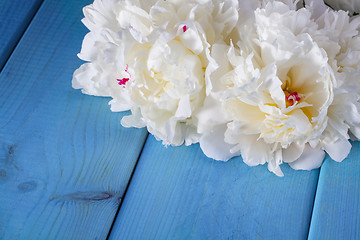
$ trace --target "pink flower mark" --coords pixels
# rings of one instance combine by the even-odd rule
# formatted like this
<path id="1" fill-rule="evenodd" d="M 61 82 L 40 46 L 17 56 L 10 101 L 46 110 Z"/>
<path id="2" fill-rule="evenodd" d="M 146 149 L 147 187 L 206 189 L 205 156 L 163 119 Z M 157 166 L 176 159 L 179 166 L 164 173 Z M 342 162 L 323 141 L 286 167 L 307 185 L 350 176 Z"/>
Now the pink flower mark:
<path id="1" fill-rule="evenodd" d="M 188 28 L 185 24 L 182 29 L 183 29 L 183 32 L 185 32 L 189 29 Z"/>
<path id="2" fill-rule="evenodd" d="M 117 79 L 118 82 L 119 80 L 118 84 L 120 85 L 125 85 L 127 81 L 131 80 L 128 78 L 123 78 L 121 79 Z M 126 86 L 122 86 L 124 87 Z"/>
<path id="3" fill-rule="evenodd" d="M 129 78 L 127 78 L 117 79 L 119 85 L 122 85 L 125 89 L 125 84 L 130 80 L 131 76 L 131 75 L 128 71 L 128 65 L 126 65 L 126 67 L 125 71 L 128 75 L 129 73 Z"/>

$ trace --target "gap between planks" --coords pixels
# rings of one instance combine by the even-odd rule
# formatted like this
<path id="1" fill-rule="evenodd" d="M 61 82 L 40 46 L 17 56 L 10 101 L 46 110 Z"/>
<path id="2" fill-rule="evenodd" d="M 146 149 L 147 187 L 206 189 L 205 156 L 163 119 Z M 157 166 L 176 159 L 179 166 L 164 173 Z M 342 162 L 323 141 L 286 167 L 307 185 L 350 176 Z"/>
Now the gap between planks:
<path id="1" fill-rule="evenodd" d="M 41 0 L 40 4 L 37 7 L 36 5 L 33 14 L 29 16 L 29 20 L 24 24 L 26 25 L 25 27 L 21 32 L 18 39 L 16 39 L 16 42 L 12 48 L 11 48 L 9 53 L 8 56 L 5 56 L 6 58 L 4 62 L 0 67 L 0 72 L 2 72 L 2 71 L 11 57 L 13 53 L 21 41 L 24 35 L 29 28 L 35 17 L 39 11 L 42 6 L 44 2 L 44 0 Z M 21 30 L 20 28 L 19 31 Z"/>
<path id="2" fill-rule="evenodd" d="M 145 140 L 142 145 L 141 149 L 140 154 L 139 154 L 132 171 L 126 187 L 120 202 L 117 210 L 114 217 L 107 236 L 106 239 L 107 240 L 109 239 L 114 226 L 117 218 L 120 211 L 125 198 L 130 185 L 132 180 L 138 164 L 140 160 L 144 147 L 148 139 L 149 135 L 149 133 L 148 132 Z"/>

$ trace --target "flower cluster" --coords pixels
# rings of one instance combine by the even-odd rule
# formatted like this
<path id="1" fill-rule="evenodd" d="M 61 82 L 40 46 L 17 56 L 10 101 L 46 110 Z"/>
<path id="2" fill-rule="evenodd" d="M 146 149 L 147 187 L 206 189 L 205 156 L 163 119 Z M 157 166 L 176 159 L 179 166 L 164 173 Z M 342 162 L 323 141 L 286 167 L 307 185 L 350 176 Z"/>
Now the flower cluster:
<path id="1" fill-rule="evenodd" d="M 83 23 L 91 31 L 85 36 L 79 58 L 87 62 L 74 72 L 73 87 L 81 90 L 86 94 L 111 97 L 111 111 L 131 111 L 130 115 L 123 117 L 121 124 L 126 127 L 144 127 L 165 145 L 174 145 L 200 143 L 200 147 L 208 157 L 223 161 L 241 155 L 245 163 L 251 166 L 268 163 L 268 169 L 281 177 L 280 165 L 285 162 L 295 169 L 312 169 L 321 166 L 326 151 L 334 161 L 342 161 L 351 149 L 350 138 L 356 139 L 360 138 L 360 28 L 360 18 L 349 16 L 348 12 L 332 10 L 321 1 L 313 0 L 302 2 L 289 0 L 139 0 L 95 0 L 93 4 L 85 7 Z"/>

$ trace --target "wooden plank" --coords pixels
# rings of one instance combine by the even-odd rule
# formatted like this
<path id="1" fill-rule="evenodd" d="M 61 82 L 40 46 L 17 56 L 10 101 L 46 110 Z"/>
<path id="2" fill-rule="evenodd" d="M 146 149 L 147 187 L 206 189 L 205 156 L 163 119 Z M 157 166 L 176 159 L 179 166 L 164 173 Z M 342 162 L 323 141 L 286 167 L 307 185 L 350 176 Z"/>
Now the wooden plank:
<path id="1" fill-rule="evenodd" d="M 313 213 L 309 235 L 309 239 L 360 239 L 360 142 L 352 142 L 353 147 L 349 155 L 344 161 L 340 163 L 327 159 L 323 165 L 320 172 L 318 188 L 317 189 Z"/>
<path id="2" fill-rule="evenodd" d="M 267 171 L 267 166 L 249 167 L 242 162 L 240 158 L 233 159 L 228 162 L 217 162 L 205 157 L 198 145 L 166 148 L 149 135 L 110 236 L 110 239 L 303 239 L 307 237 L 319 170 L 307 171 L 295 171 L 285 164 L 283 168 L 285 178 L 280 178 Z"/>
<path id="3" fill-rule="evenodd" d="M 45 0 L 24 36 L 0 75 L 0 239 L 102 239 L 106 238 L 126 186 L 147 135 L 146 129 L 128 129 L 121 127 L 120 120 L 123 114 L 110 112 L 108 104 L 109 99 L 83 95 L 80 91 L 71 88 L 72 73 L 81 64 L 76 55 L 80 50 L 82 40 L 87 31 L 80 21 L 83 16 L 82 8 L 93 0 Z"/>
<path id="4" fill-rule="evenodd" d="M 1 70 L 16 45 L 30 22 L 40 6 L 43 0 L 0 0 L 0 34 L 1 38 L 0 45 L 0 68 Z"/>

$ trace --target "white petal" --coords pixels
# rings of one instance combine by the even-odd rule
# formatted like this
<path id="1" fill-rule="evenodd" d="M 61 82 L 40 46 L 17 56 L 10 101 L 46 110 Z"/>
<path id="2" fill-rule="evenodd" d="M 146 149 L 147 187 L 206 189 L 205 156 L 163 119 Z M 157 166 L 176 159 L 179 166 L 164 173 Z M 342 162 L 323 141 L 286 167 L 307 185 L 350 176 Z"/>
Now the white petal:
<path id="1" fill-rule="evenodd" d="M 93 32 L 90 32 L 86 34 L 82 43 L 81 51 L 78 55 L 79 58 L 85 61 L 95 61 L 97 57 L 99 54 L 99 49 L 95 47 L 96 41 L 99 41 L 99 35 Z"/>
<path id="2" fill-rule="evenodd" d="M 352 146 L 351 145 L 349 141 L 343 138 L 339 138 L 336 142 L 329 144 L 327 144 L 323 146 L 325 151 L 327 152 L 332 159 L 338 162 L 340 162 L 346 158 L 350 152 Z"/>
<path id="3" fill-rule="evenodd" d="M 224 113 L 224 109 L 220 101 L 215 98 L 217 97 L 212 94 L 210 96 L 206 97 L 203 108 L 200 111 L 196 116 L 198 120 L 198 129 L 199 133 L 205 133 L 209 132 L 216 126 L 224 124 L 228 121 L 226 114 Z"/>
<path id="4" fill-rule="evenodd" d="M 282 157 L 283 161 L 289 163 L 294 161 L 298 159 L 300 159 L 299 158 L 303 152 L 305 147 L 305 144 L 299 144 L 294 142 L 287 148 L 282 150 Z"/>
<path id="5" fill-rule="evenodd" d="M 236 134 L 236 130 L 232 132 L 229 127 L 225 134 L 226 141 L 237 145 L 230 150 L 234 152 L 240 151 L 244 162 L 250 166 L 255 166 L 261 164 L 265 164 L 271 157 L 271 151 L 270 146 L 260 139 L 257 139 L 259 135 L 251 135 L 239 134 L 233 137 L 232 134 Z"/>
<path id="6" fill-rule="evenodd" d="M 165 139 L 162 139 L 164 145 L 172 145 L 177 146 L 181 145 L 184 141 L 184 136 L 185 131 L 182 127 L 182 124 L 177 121 L 179 120 L 175 117 L 172 117 L 166 122 L 165 127 Z M 154 132 L 152 133 L 156 136 L 157 134 L 158 133 Z M 159 137 L 160 139 L 160 133 L 159 136 L 156 137 Z"/>
<path id="7" fill-rule="evenodd" d="M 119 112 L 126 111 L 131 109 L 131 105 L 125 103 L 119 102 L 114 99 L 113 99 L 107 104 L 111 105 L 111 111 L 115 112 Z"/>
<path id="8" fill-rule="evenodd" d="M 209 61 L 207 68 L 206 66 L 205 75 L 205 81 L 206 91 L 206 95 L 209 95 L 213 87 L 212 84 L 211 79 L 210 77 L 212 73 L 216 71 L 219 66 L 214 59 L 214 58 L 211 57 L 209 48 L 206 48 L 205 51 L 206 56 L 208 61 Z"/>
<path id="9" fill-rule="evenodd" d="M 89 30 L 94 31 L 98 30 L 99 28 L 111 25 L 110 23 L 109 25 L 109 20 L 105 17 L 103 13 L 99 12 L 99 9 L 97 9 L 92 5 L 88 5 L 83 8 L 83 12 L 85 17 L 82 21 L 83 23 Z M 115 20 L 114 18 L 114 22 L 116 22 Z"/>
<path id="10" fill-rule="evenodd" d="M 211 81 L 211 86 L 213 87 L 212 91 L 215 92 L 219 91 L 224 89 L 225 85 L 224 81 L 221 81 L 222 77 L 228 73 L 232 70 L 232 68 L 229 63 L 229 60 L 226 54 L 227 51 L 229 51 L 229 46 L 226 44 L 222 42 L 218 43 L 216 43 L 212 46 L 211 51 L 211 55 L 212 59 L 215 59 L 217 63 L 219 63 L 221 67 L 218 68 L 216 64 L 212 67 L 217 70 L 213 72 L 210 77 Z M 214 63 L 210 61 L 209 65 Z"/>
<path id="11" fill-rule="evenodd" d="M 191 107 L 190 102 L 189 95 L 185 95 L 180 99 L 177 110 L 175 114 L 176 115 L 172 117 L 166 122 L 165 127 L 165 132 L 167 137 L 166 139 L 167 143 L 165 144 L 174 144 L 174 142 L 181 142 L 180 144 L 176 144 L 176 145 L 180 145 L 183 141 L 183 137 L 182 137 L 186 130 L 186 129 L 181 128 L 183 127 L 179 121 L 184 120 L 189 117 L 191 116 Z"/>
<path id="12" fill-rule="evenodd" d="M 237 11 L 238 7 L 238 0 L 227 0 L 218 5 L 219 7 L 218 11 L 216 16 L 214 16 L 214 28 L 216 29 L 216 33 L 221 34 L 223 38 L 227 37 L 233 29 L 238 21 L 238 17 L 239 15 Z"/>
<path id="13" fill-rule="evenodd" d="M 107 74 L 99 70 L 99 66 L 95 63 L 86 63 L 82 65 L 74 72 L 72 82 L 72 87 L 76 89 L 82 89 L 82 92 L 86 94 L 98 96 L 110 96 L 110 90 L 107 84 L 107 81 L 109 77 Z"/>
<path id="14" fill-rule="evenodd" d="M 151 20 L 147 12 L 142 9 L 135 6 L 126 6 L 125 8 L 126 10 L 120 12 L 117 17 L 117 21 L 121 24 L 122 27 L 126 27 L 130 26 L 137 31 L 141 33 L 141 36 L 146 36 L 150 34 L 152 29 L 151 24 Z"/>
<path id="15" fill-rule="evenodd" d="M 289 164 L 293 169 L 298 170 L 311 170 L 320 167 L 323 161 L 325 156 L 325 152 L 324 151 L 320 149 L 316 149 L 312 148 L 308 145 L 306 145 L 302 154 L 296 161 L 289 163 Z"/>
<path id="16" fill-rule="evenodd" d="M 186 131 L 185 134 L 185 145 L 188 146 L 195 143 L 198 143 L 201 135 L 196 131 L 196 127 L 187 127 L 185 131 Z"/>
<path id="17" fill-rule="evenodd" d="M 266 87 L 271 95 L 271 96 L 274 101 L 281 109 L 285 108 L 285 95 L 282 89 L 282 84 L 283 84 L 278 77 L 273 77 L 277 75 L 276 74 L 277 69 L 275 64 L 269 64 L 269 65 L 262 69 L 262 74 L 264 77 L 264 87 Z"/>
<path id="18" fill-rule="evenodd" d="M 201 38 L 197 29 L 195 29 L 195 26 L 189 24 L 189 26 L 185 25 L 189 28 L 184 32 L 183 31 L 183 26 L 180 26 L 178 30 L 180 39 L 188 49 L 189 49 L 197 55 L 201 53 L 203 51 L 204 47 Z"/>
<path id="19" fill-rule="evenodd" d="M 182 96 L 179 102 L 177 112 L 176 110 L 175 117 L 180 119 L 182 120 L 187 118 L 191 116 L 191 107 L 189 95 L 184 95 L 186 96 Z"/>
<path id="20" fill-rule="evenodd" d="M 281 170 L 280 165 L 282 162 L 282 154 L 280 149 L 274 153 L 274 158 L 268 162 L 268 170 L 276 174 L 277 176 L 282 177 L 284 176 L 283 172 Z"/>
<path id="21" fill-rule="evenodd" d="M 260 111 L 259 107 L 247 104 L 243 102 L 237 98 L 233 98 L 225 102 L 225 108 L 237 121 L 241 122 L 241 129 L 246 132 L 249 133 L 254 132 L 258 132 L 260 128 L 261 125 L 266 117 L 266 115 L 261 111 Z M 255 139 L 257 138 L 256 136 Z"/>
<path id="22" fill-rule="evenodd" d="M 310 9 L 312 12 L 312 17 L 315 19 L 319 18 L 326 10 L 327 9 L 326 5 L 325 5 L 323 0 L 305 0 L 306 5 L 310 7 Z"/>
<path id="23" fill-rule="evenodd" d="M 146 126 L 146 124 L 142 119 L 142 115 L 140 109 L 136 108 L 137 109 L 132 109 L 132 115 L 124 116 L 121 121 L 122 126 L 127 127 L 132 127 L 141 128 Z"/>
<path id="24" fill-rule="evenodd" d="M 230 151 L 233 147 L 234 146 L 229 144 L 224 141 L 224 134 L 226 129 L 226 125 L 224 123 L 224 125 L 216 129 L 212 132 L 205 133 L 205 134 L 200 137 L 200 146 L 205 155 L 210 158 L 221 161 L 226 161 L 235 156 L 239 155 L 239 152 L 231 153 L 231 151 Z"/>

